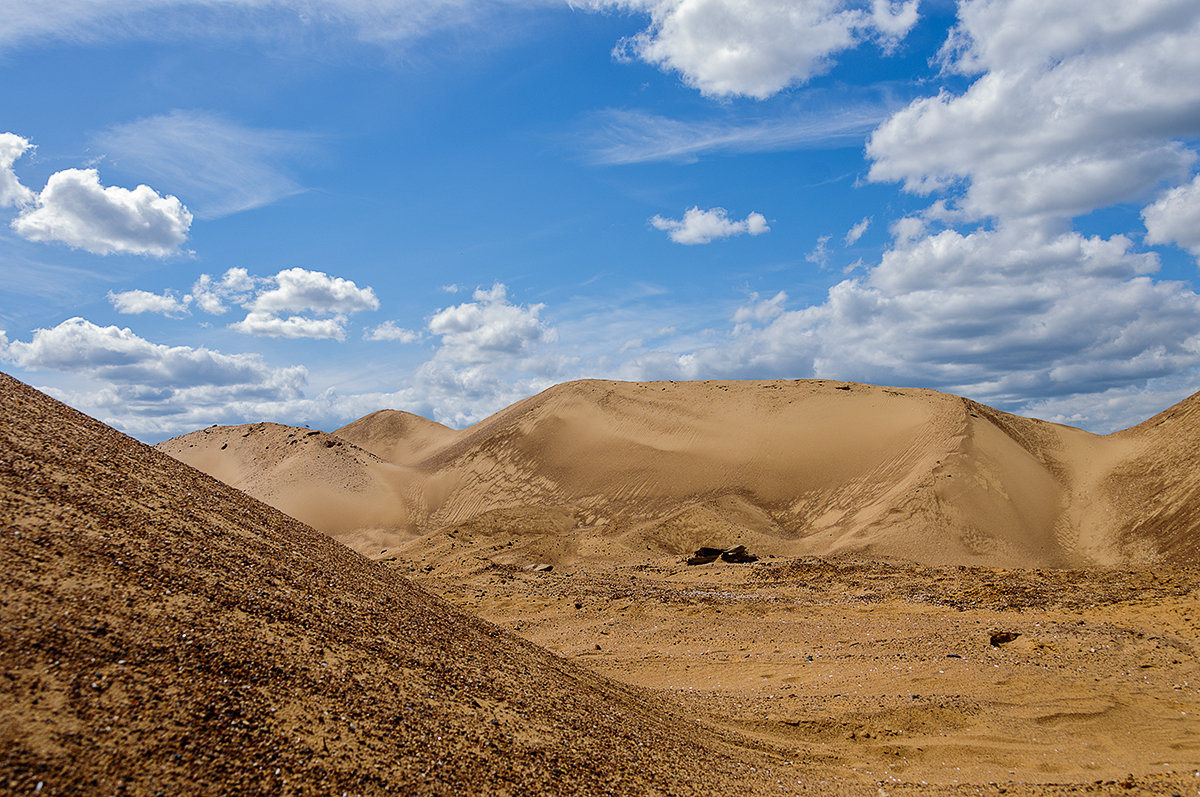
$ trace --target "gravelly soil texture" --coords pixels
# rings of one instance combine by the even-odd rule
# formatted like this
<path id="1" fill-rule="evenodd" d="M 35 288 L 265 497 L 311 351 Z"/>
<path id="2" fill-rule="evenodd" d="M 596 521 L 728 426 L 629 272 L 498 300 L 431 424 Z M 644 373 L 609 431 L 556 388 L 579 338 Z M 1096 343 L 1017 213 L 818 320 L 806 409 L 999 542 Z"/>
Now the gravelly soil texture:
<path id="1" fill-rule="evenodd" d="M 465 614 L 302 524 L 5 376 L 0 377 L 0 792 L 53 794 L 732 793 L 765 788 L 770 777 L 751 768 L 728 744 L 643 690 L 615 684 Z"/>

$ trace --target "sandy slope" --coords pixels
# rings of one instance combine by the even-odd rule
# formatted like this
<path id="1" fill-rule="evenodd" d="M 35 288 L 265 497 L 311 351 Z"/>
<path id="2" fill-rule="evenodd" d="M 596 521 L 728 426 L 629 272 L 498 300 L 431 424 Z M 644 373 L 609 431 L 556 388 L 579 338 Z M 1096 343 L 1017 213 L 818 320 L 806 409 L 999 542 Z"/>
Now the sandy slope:
<path id="1" fill-rule="evenodd" d="M 405 534 L 426 535 L 408 544 L 424 548 L 449 542 L 444 533 L 468 523 L 493 530 L 479 545 L 517 547 L 509 561 L 540 559 L 561 566 L 580 559 L 628 563 L 667 554 L 680 555 L 702 545 L 746 544 L 758 553 L 793 556 L 853 553 L 935 564 L 1006 566 L 1073 566 L 1195 556 L 1193 507 L 1200 481 L 1189 466 L 1195 414 L 1178 410 L 1162 423 L 1106 437 L 1008 414 L 941 392 L 811 380 L 760 382 L 625 383 L 589 380 L 552 387 L 459 433 L 397 410 L 375 413 L 338 430 L 334 436 L 354 446 L 332 449 L 288 443 L 305 432 L 276 426 L 271 451 L 288 446 L 286 467 L 267 454 L 268 439 L 239 428 L 205 430 L 160 444 L 161 449 L 315 525 L 371 555 L 405 546 Z M 488 518 L 498 517 L 522 533 L 500 540 Z M 359 485 L 349 505 L 336 486 L 340 481 Z M 1157 500 L 1148 519 L 1141 507 Z"/>
<path id="2" fill-rule="evenodd" d="M 45 794 L 350 793 L 734 792 L 764 784 L 767 775 L 729 758 L 722 743 L 647 693 L 608 682 L 463 613 L 320 533 L 0 374 L 0 628 L 0 792 Z"/>

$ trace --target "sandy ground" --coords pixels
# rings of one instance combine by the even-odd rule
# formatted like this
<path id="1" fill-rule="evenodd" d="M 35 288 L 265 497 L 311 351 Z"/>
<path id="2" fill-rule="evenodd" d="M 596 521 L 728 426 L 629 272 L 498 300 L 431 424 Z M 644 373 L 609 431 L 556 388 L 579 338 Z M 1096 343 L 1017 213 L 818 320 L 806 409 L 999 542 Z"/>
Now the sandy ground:
<path id="1" fill-rule="evenodd" d="M 1136 789 L 1151 793 L 1200 793 L 1200 612 L 1200 570 L 1011 570 L 921 567 L 908 564 L 804 559 L 690 566 L 671 560 L 615 569 L 578 568 L 540 573 L 479 562 L 475 569 L 446 563 L 426 573 L 422 564 L 397 558 L 389 562 L 457 605 L 608 677 L 658 691 L 683 705 L 708 728 L 734 734 L 791 763 L 782 779 L 790 785 L 833 783 L 896 790 L 1033 793 Z M 1014 640 L 993 645 L 994 633 L 1017 634 Z"/>

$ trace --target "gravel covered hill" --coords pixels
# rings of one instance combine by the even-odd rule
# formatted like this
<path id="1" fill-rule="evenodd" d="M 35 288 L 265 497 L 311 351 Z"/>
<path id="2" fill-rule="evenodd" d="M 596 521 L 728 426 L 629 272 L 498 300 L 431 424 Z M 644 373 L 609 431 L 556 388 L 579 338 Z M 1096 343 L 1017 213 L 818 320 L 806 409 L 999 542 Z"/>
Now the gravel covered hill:
<path id="1" fill-rule="evenodd" d="M 0 374 L 0 732 L 0 792 L 45 794 L 456 793 L 740 793 L 765 784 L 766 773 L 738 762 L 729 749 L 647 693 L 607 681 L 464 614 L 324 535 L 5 376 Z"/>

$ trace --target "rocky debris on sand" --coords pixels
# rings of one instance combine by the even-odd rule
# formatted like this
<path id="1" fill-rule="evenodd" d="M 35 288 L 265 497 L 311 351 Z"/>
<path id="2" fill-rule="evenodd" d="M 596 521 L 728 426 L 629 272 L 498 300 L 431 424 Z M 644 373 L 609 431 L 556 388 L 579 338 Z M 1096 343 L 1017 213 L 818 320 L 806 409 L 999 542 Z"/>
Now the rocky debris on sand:
<path id="1" fill-rule="evenodd" d="M 540 564 L 531 564 L 524 567 L 525 571 L 536 572 L 551 572 L 553 569 L 553 564 L 542 563 Z"/>
<path id="2" fill-rule="evenodd" d="M 1013 641 L 1022 635 L 1018 632 L 1004 631 L 992 631 L 990 637 L 990 643 L 992 647 L 998 647 L 1002 645 Z"/>
<path id="3" fill-rule="evenodd" d="M 724 549 L 709 547 L 700 547 L 687 560 L 687 565 L 694 565 L 707 564 L 716 561 L 724 551 Z"/>
<path id="4" fill-rule="evenodd" d="M 712 563 L 718 559 L 731 563 L 747 563 L 757 561 L 758 557 L 749 553 L 742 544 L 728 548 L 702 547 L 697 549 L 687 560 L 687 565 L 699 565 Z"/>
<path id="5" fill-rule="evenodd" d="M 722 553 L 720 558 L 724 561 L 730 563 L 749 563 L 757 561 L 758 557 L 749 553 L 744 545 L 738 545 L 727 549 Z"/>

